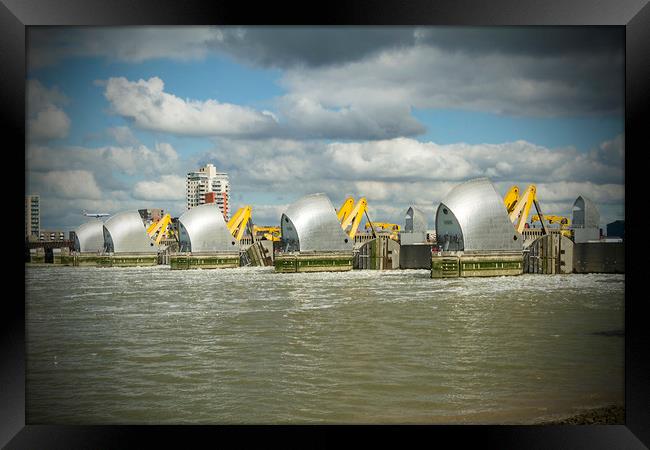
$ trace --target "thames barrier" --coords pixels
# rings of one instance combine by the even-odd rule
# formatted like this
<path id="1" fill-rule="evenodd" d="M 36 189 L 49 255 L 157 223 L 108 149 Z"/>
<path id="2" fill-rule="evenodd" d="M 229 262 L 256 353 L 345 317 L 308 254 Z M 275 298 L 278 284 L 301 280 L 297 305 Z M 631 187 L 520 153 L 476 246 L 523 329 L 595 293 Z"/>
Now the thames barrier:
<path id="1" fill-rule="evenodd" d="M 574 204 L 571 226 L 568 218 L 544 215 L 533 184 L 521 193 L 515 185 L 502 197 L 488 178 L 480 178 L 461 183 L 452 188 L 436 207 L 433 229 L 429 229 L 428 220 L 422 210 L 413 205 L 406 209 L 404 225 L 374 222 L 369 215 L 370 207 L 366 199 L 349 197 L 337 209 L 326 194 L 316 193 L 302 197 L 287 207 L 275 225 L 258 227 L 253 222 L 254 212 L 250 206 L 242 207 L 227 222 L 217 204 L 199 204 L 173 220 L 168 214 L 157 220 L 146 220 L 136 211 L 125 211 L 112 215 L 104 222 L 98 218 L 82 224 L 75 230 L 74 240 L 69 247 L 49 249 L 33 248 L 27 253 L 26 263 L 72 266 L 123 267 L 163 265 L 175 270 L 273 266 L 276 273 L 339 272 L 358 270 L 429 269 L 432 278 L 446 278 L 520 275 L 524 273 L 547 274 L 588 273 L 624 273 L 624 243 L 599 238 L 598 229 L 600 217 L 596 206 L 585 196 L 579 195 Z M 533 207 L 538 213 L 530 217 Z M 365 229 L 360 228 L 365 218 Z"/>

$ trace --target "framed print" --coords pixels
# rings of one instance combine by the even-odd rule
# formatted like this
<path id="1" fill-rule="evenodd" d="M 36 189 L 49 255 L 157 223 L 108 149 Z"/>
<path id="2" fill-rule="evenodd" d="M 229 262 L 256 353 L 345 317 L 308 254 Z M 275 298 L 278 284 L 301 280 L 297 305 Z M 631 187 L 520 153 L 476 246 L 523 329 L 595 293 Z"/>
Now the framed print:
<path id="1" fill-rule="evenodd" d="M 226 3 L 119 2 L 2 2 L 2 109 L 8 135 L 24 149 L 25 215 L 23 298 L 13 293 L 5 299 L 2 443 L 8 447 L 123 447 L 132 441 L 183 442 L 195 434 L 243 439 L 285 431 L 326 436 L 360 431 L 381 440 L 417 433 L 426 439 L 474 440 L 500 447 L 642 448 L 648 445 L 647 341 L 641 297 L 632 293 L 644 265 L 634 260 L 640 211 L 631 173 L 641 168 L 643 113 L 648 110 L 648 2 L 500 3 L 491 6 L 425 1 L 323 5 L 310 13 L 267 5 L 259 9 Z"/>

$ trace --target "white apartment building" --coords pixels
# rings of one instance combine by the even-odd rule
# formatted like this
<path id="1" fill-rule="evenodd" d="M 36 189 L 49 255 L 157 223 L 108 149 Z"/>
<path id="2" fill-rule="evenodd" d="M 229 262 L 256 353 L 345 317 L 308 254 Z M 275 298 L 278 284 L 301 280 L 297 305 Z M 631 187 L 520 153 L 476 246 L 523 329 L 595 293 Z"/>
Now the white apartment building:
<path id="1" fill-rule="evenodd" d="M 38 239 L 40 232 L 40 199 L 39 195 L 29 195 L 25 197 L 25 237 L 33 237 L 33 239 Z"/>
<path id="2" fill-rule="evenodd" d="M 229 202 L 230 186 L 228 174 L 226 173 L 217 172 L 216 167 L 210 163 L 201 168 L 197 171 L 188 173 L 186 187 L 187 209 L 206 203 L 206 194 L 214 194 L 208 196 L 208 203 L 216 203 L 224 215 L 225 221 L 229 220 Z"/>

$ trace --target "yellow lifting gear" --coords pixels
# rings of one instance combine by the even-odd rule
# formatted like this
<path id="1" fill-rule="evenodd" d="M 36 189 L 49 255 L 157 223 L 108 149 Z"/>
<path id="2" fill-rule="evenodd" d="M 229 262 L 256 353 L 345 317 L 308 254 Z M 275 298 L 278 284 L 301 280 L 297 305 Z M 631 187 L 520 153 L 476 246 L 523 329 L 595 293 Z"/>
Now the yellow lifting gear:
<path id="1" fill-rule="evenodd" d="M 373 232 L 375 227 L 380 228 L 385 231 L 390 231 L 391 233 L 389 237 L 394 240 L 399 240 L 399 232 L 401 229 L 400 225 L 391 223 L 373 222 L 368 222 L 364 225 L 366 229 L 373 228 Z"/>
<path id="2" fill-rule="evenodd" d="M 159 245 L 163 237 L 167 236 L 168 231 L 168 227 L 171 222 L 171 218 L 170 214 L 165 214 L 160 220 L 152 223 L 147 229 L 147 233 L 149 237 L 153 239 L 157 232 L 158 234 L 155 240 L 156 245 Z"/>
<path id="3" fill-rule="evenodd" d="M 568 227 L 570 223 L 569 219 L 563 216 L 551 215 L 544 215 L 543 217 L 547 220 L 549 224 L 558 223 L 563 227 Z M 533 215 L 531 219 L 531 223 L 533 223 L 537 221 L 541 221 L 539 215 Z"/>
<path id="4" fill-rule="evenodd" d="M 349 216 L 352 211 L 354 207 L 354 201 L 353 197 L 348 197 L 343 203 L 339 209 L 337 213 L 337 217 L 340 223 L 341 222 L 342 223 Z"/>
<path id="5" fill-rule="evenodd" d="M 373 222 L 372 225 L 370 223 L 366 223 L 365 228 L 367 229 L 372 227 L 372 226 L 380 228 L 383 230 L 390 231 L 400 231 L 401 229 L 400 225 L 391 223 Z"/>
<path id="6" fill-rule="evenodd" d="M 561 234 L 567 237 L 571 238 L 571 230 L 569 229 L 570 221 L 567 217 L 555 215 L 544 215 L 543 218 L 548 221 L 549 224 L 559 223 L 560 225 Z M 541 221 L 539 215 L 533 215 L 531 219 L 531 224 L 537 221 Z"/>
<path id="7" fill-rule="evenodd" d="M 506 207 L 508 214 L 512 212 L 519 199 L 519 186 L 514 185 L 509 190 L 504 198 L 504 203 Z"/>
<path id="8" fill-rule="evenodd" d="M 524 191 L 523 196 L 519 197 L 519 188 L 516 186 L 512 186 L 504 198 L 504 203 L 510 219 L 518 233 L 522 233 L 530 212 L 531 206 L 534 205 L 539 217 L 544 217 L 536 197 L 536 186 L 532 184 Z M 543 235 L 548 233 L 542 219 L 541 222 Z"/>
<path id="9" fill-rule="evenodd" d="M 227 223 L 227 227 L 229 231 L 237 240 L 241 240 L 243 236 L 249 221 L 251 217 L 252 207 L 248 205 L 237 210 L 237 211 Z"/>
<path id="10" fill-rule="evenodd" d="M 348 234 L 349 238 L 354 239 L 355 236 L 364 214 L 365 214 L 368 221 L 373 231 L 373 235 L 375 235 L 375 231 L 371 221 L 370 220 L 367 213 L 367 201 L 365 197 L 362 196 L 351 211 L 345 217 L 341 224 L 342 229 Z M 344 205 L 347 205 L 348 200 L 345 201 Z M 348 227 L 350 227 L 349 231 L 346 231 Z"/>
<path id="11" fill-rule="evenodd" d="M 254 233 L 263 232 L 263 236 L 268 240 L 273 241 L 280 241 L 280 235 L 281 231 L 280 227 L 272 226 L 254 226 L 253 229 Z"/>

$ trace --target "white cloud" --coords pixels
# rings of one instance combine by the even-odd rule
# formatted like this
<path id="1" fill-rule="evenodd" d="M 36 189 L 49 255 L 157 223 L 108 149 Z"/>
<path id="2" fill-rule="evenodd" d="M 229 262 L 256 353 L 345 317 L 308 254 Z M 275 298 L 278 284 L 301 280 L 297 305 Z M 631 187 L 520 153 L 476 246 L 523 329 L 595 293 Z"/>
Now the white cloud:
<path id="1" fill-rule="evenodd" d="M 259 202 L 254 202 L 250 203 L 246 203 L 252 205 L 252 219 L 255 225 L 262 226 L 278 226 L 282 214 L 289 205 L 287 204 L 267 204 Z M 233 213 L 239 205 L 232 209 Z"/>
<path id="2" fill-rule="evenodd" d="M 287 69 L 279 82 L 288 92 L 275 100 L 276 111 L 260 111 L 244 106 L 220 102 L 214 99 L 202 100 L 183 99 L 164 90 L 164 81 L 155 76 L 147 80 L 130 81 L 122 77 L 106 80 L 104 94 L 114 112 L 131 120 L 139 128 L 182 135 L 248 138 L 339 139 L 387 139 L 421 134 L 427 130 L 412 114 L 412 109 L 452 108 L 519 116 L 543 116 L 604 114 L 619 113 L 623 103 L 617 86 L 611 86 L 602 80 L 594 85 L 570 81 L 549 75 L 563 70 L 570 62 L 565 55 L 542 58 L 520 55 L 450 53 L 434 47 L 420 45 L 402 49 L 391 49 L 361 60 L 338 65 L 314 68 L 300 66 Z M 595 88 L 604 95 L 603 105 L 590 99 Z M 585 64 L 590 67 L 590 61 L 577 61 L 576 65 Z M 469 72 L 466 67 L 481 67 Z"/>
<path id="3" fill-rule="evenodd" d="M 277 224 L 284 207 L 306 194 L 325 192 L 337 208 L 348 195 L 368 198 L 371 220 L 403 223 L 405 210 L 412 204 L 428 212 L 432 224 L 435 206 L 458 182 L 487 175 L 494 183 L 502 196 L 513 183 L 523 189 L 530 183 L 536 183 L 544 214 L 570 215 L 572 203 L 579 194 L 593 199 L 599 207 L 603 222 L 623 217 L 624 193 L 623 161 L 613 156 L 622 154 L 622 137 L 618 137 L 587 153 L 570 148 L 551 149 L 522 141 L 498 144 L 456 144 L 442 145 L 405 138 L 362 142 L 299 141 L 283 139 L 249 140 L 216 139 L 213 151 L 182 161 L 171 144 L 162 143 L 152 148 L 137 146 L 89 148 L 33 146 L 28 151 L 28 180 L 30 188 L 37 189 L 49 196 L 71 198 L 77 194 L 96 200 L 99 190 L 106 201 L 97 208 L 103 212 L 111 206 L 120 211 L 127 208 L 162 207 L 177 215 L 184 211 L 185 172 L 210 162 L 230 175 L 233 208 L 248 204 L 252 204 L 255 223 L 269 225 Z M 84 171 L 92 175 L 96 189 L 91 185 L 78 194 L 79 184 L 71 181 L 82 179 L 69 171 Z M 44 175 L 53 170 L 57 175 Z M 79 208 L 71 203 L 68 208 Z"/>
<path id="4" fill-rule="evenodd" d="M 70 128 L 71 121 L 64 111 L 54 106 L 50 106 L 40 111 L 33 117 L 28 120 L 28 133 L 31 138 L 35 140 L 40 140 L 59 139 L 67 136 Z"/>
<path id="5" fill-rule="evenodd" d="M 27 82 L 27 135 L 30 140 L 37 141 L 44 141 L 52 139 L 60 139 L 66 137 L 69 133 L 71 122 L 68 116 L 59 106 L 69 103 L 69 99 L 56 87 L 49 89 L 44 86 L 37 80 L 32 79 Z"/>
<path id="6" fill-rule="evenodd" d="M 590 182 L 558 182 L 554 183 L 536 183 L 538 196 L 545 201 L 550 202 L 565 201 L 570 200 L 572 205 L 578 195 L 585 195 L 598 204 L 610 204 L 623 203 L 625 194 L 625 189 L 623 184 L 597 184 Z"/>
<path id="7" fill-rule="evenodd" d="M 111 214 L 126 210 L 157 207 L 176 215 L 185 211 L 185 190 L 184 179 L 180 174 L 186 174 L 186 162 L 182 161 L 172 145 L 162 142 L 152 148 L 142 145 L 118 147 L 110 146 L 96 148 L 80 147 L 60 147 L 40 145 L 28 146 L 26 165 L 26 188 L 28 192 L 39 193 L 41 197 L 43 226 L 73 228 L 83 222 L 82 209 Z"/>
<path id="8" fill-rule="evenodd" d="M 69 170 L 67 171 L 52 171 L 41 173 L 35 173 L 31 174 L 35 187 L 35 191 L 41 192 L 43 196 L 50 196 L 73 199 L 99 199 L 103 196 L 92 172 L 81 170 Z"/>
<path id="9" fill-rule="evenodd" d="M 622 53 L 603 58 L 577 57 L 560 53 L 547 55 L 507 54 L 487 51 L 477 54 L 461 51 L 452 51 L 428 45 L 415 45 L 397 49 L 389 49 L 367 58 L 347 63 L 320 67 L 299 67 L 288 69 L 280 82 L 294 97 L 329 108 L 338 108 L 348 105 L 371 116 L 382 113 L 386 124 L 390 116 L 396 123 L 403 122 L 410 113 L 406 107 L 463 109 L 511 115 L 546 116 L 621 112 L 623 104 L 622 89 L 622 77 L 611 77 L 611 63 L 622 65 Z M 567 67 L 571 67 L 571 76 L 567 76 Z"/>
<path id="10" fill-rule="evenodd" d="M 621 165 L 624 160 L 624 142 L 623 135 L 619 135 L 613 139 L 601 143 L 598 148 L 593 150 L 590 155 L 591 158 L 599 160 L 606 164 L 616 167 Z"/>
<path id="11" fill-rule="evenodd" d="M 159 143 L 152 149 L 144 145 L 140 145 L 133 147 L 115 147 L 111 146 L 100 150 L 105 161 L 112 163 L 117 169 L 131 176 L 140 172 L 148 174 L 161 172 L 176 168 L 176 164 L 178 161 L 178 155 L 174 148 L 168 143 Z"/>
<path id="12" fill-rule="evenodd" d="M 261 141 L 217 139 L 217 148 L 201 157 L 201 163 L 211 161 L 231 175 L 231 189 L 244 197 L 258 197 L 267 192 L 275 193 L 277 202 L 284 204 L 310 193 L 325 192 L 337 206 L 348 195 L 368 197 L 372 220 L 389 221 L 403 221 L 403 215 L 410 204 L 431 212 L 432 221 L 434 207 L 457 183 L 473 178 L 486 176 L 494 182 L 502 196 L 513 183 L 524 189 L 530 182 L 537 185 L 541 203 L 546 213 L 569 214 L 572 203 L 578 195 L 588 195 L 604 210 L 624 202 L 623 160 L 619 160 L 607 165 L 599 152 L 582 153 L 573 148 L 550 149 L 523 141 L 498 144 L 456 144 L 442 145 L 405 138 L 391 140 L 345 143 L 306 142 L 276 139 Z"/>
<path id="13" fill-rule="evenodd" d="M 356 139 L 361 138 L 379 139 L 392 137 L 403 134 L 410 135 L 422 133 L 425 129 L 410 113 L 410 107 L 405 103 L 400 105 L 396 104 L 377 105 L 370 108 L 363 105 L 328 105 L 320 99 L 301 94 L 297 95 L 289 94 L 278 100 L 279 111 L 275 113 L 267 110 L 259 111 L 251 108 L 210 99 L 204 101 L 185 99 L 164 91 L 164 82 L 156 76 L 146 80 L 131 81 L 119 76 L 106 81 L 98 80 L 95 84 L 104 87 L 104 96 L 110 103 L 113 112 L 133 121 L 134 126 L 142 129 L 191 136 L 217 136 L 237 138 L 267 138 L 271 137 Z"/>
<path id="14" fill-rule="evenodd" d="M 206 136 L 214 136 L 219 135 L 230 136 L 247 135 L 245 136 L 264 135 L 270 133 L 277 125 L 273 117 L 266 113 L 259 112 L 253 109 L 233 104 L 219 102 L 211 99 L 206 101 L 184 100 L 174 95 L 164 92 L 164 82 L 157 77 L 135 82 L 120 77 L 107 80 L 104 94 L 115 113 L 133 120 L 135 125 L 144 129 L 185 135 Z"/>
<path id="15" fill-rule="evenodd" d="M 422 143 L 408 138 L 400 138 L 391 140 L 356 143 L 331 143 L 325 151 L 327 157 L 331 159 L 335 169 L 340 173 L 346 174 L 352 179 L 356 178 L 374 180 L 382 179 L 435 180 L 457 180 L 481 174 L 479 167 L 452 147 L 445 147 L 430 143 Z"/>
<path id="16" fill-rule="evenodd" d="M 132 82 L 119 77 L 108 81 L 105 94 L 117 113 L 134 120 L 135 125 L 144 129 L 197 136 L 266 137 L 346 139 L 385 139 L 422 134 L 426 129 L 412 114 L 412 108 L 452 108 L 518 116 L 548 116 L 621 114 L 623 106 L 623 56 L 621 34 L 605 29 L 578 30 L 468 29 L 397 27 L 344 28 L 313 27 L 309 29 L 268 27 L 118 27 L 91 29 L 36 29 L 30 31 L 29 63 L 31 67 L 43 66 L 68 57 L 103 57 L 109 60 L 136 63 L 158 58 L 186 61 L 204 58 L 209 54 L 229 54 L 245 64 L 283 68 L 281 83 L 287 92 L 276 102 L 277 111 L 262 111 L 213 100 L 185 100 L 163 91 L 162 80 L 154 78 Z"/>
<path id="17" fill-rule="evenodd" d="M 571 147 L 567 148 L 551 149 L 524 141 L 519 141 L 500 144 L 452 144 L 442 145 L 405 138 L 355 143 L 334 143 L 327 145 L 324 151 L 335 171 L 351 178 L 374 180 L 461 180 L 484 175 L 497 181 L 505 179 L 533 182 L 540 181 L 561 181 L 565 180 L 603 182 L 623 182 L 623 160 L 604 162 L 599 152 L 581 153 Z"/>
<path id="18" fill-rule="evenodd" d="M 599 152 L 583 153 L 571 147 L 552 149 L 522 141 L 497 144 L 452 144 L 442 145 L 431 142 L 422 142 L 407 138 L 398 138 L 389 140 L 358 142 L 305 142 L 286 140 L 250 141 L 219 139 L 215 150 L 203 156 L 203 160 L 214 160 L 220 168 L 242 177 L 247 183 L 263 185 L 284 180 L 307 182 L 317 182 L 324 179 L 355 181 L 379 181 L 411 183 L 415 181 L 459 181 L 475 177 L 488 176 L 497 183 L 506 180 L 517 182 L 590 182 L 596 184 L 623 184 L 623 160 L 607 163 Z"/>
<path id="19" fill-rule="evenodd" d="M 117 144 L 122 145 L 130 145 L 132 146 L 138 144 L 138 140 L 133 133 L 129 127 L 125 126 L 118 126 L 116 127 L 111 127 L 106 130 L 106 132 Z"/>
<path id="20" fill-rule="evenodd" d="M 412 47 L 387 50 L 361 60 L 323 67 L 292 66 L 284 72 L 279 82 L 288 92 L 274 100 L 277 111 L 260 111 L 244 106 L 220 102 L 214 99 L 202 100 L 183 99 L 164 90 L 164 82 L 156 76 L 146 80 L 131 81 L 119 76 L 97 84 L 106 86 L 104 94 L 115 113 L 132 120 L 138 128 L 182 135 L 248 138 L 339 139 L 387 139 L 423 134 L 427 128 L 412 115 L 412 109 L 460 109 L 507 115 L 544 117 L 604 114 L 620 114 L 622 106 L 621 86 L 609 79 L 588 83 L 552 75 L 562 73 L 569 64 L 585 76 L 590 72 L 585 68 L 605 70 L 589 60 L 570 61 L 566 55 L 549 56 L 544 58 L 522 55 L 452 53 L 435 47 L 417 45 Z M 600 92 L 603 98 L 592 99 L 594 90 Z M 468 66 L 481 70 L 467 70 Z"/>
<path id="21" fill-rule="evenodd" d="M 69 103 L 68 97 L 63 93 L 56 86 L 49 89 L 44 86 L 41 82 L 35 79 L 30 79 L 27 83 L 27 108 L 30 113 L 36 112 L 46 108 L 51 105 L 65 105 Z"/>
<path id="22" fill-rule="evenodd" d="M 158 143 L 152 149 L 144 145 L 130 146 L 106 146 L 97 148 L 77 147 L 56 147 L 35 145 L 28 148 L 27 155 L 27 166 L 30 171 L 41 171 L 70 168 L 92 170 L 106 177 L 116 172 L 131 175 L 141 174 L 148 175 L 173 172 L 179 170 L 180 159 L 175 149 L 169 143 Z"/>
<path id="23" fill-rule="evenodd" d="M 135 184 L 133 191 L 133 198 L 149 200 L 181 200 L 186 198 L 186 181 L 183 177 L 175 175 L 162 175 L 159 180 L 140 181 Z"/>
<path id="24" fill-rule="evenodd" d="M 291 93 L 286 95 L 279 100 L 280 117 L 284 120 L 283 125 L 283 135 L 299 138 L 362 139 L 386 139 L 402 135 L 410 136 L 424 133 L 427 129 L 410 115 L 410 108 L 406 103 L 386 105 L 379 105 L 372 107 L 356 102 L 342 102 L 333 104 L 324 98 L 316 98 L 305 93 L 297 94 Z M 378 93 L 370 93 L 372 97 Z"/>

